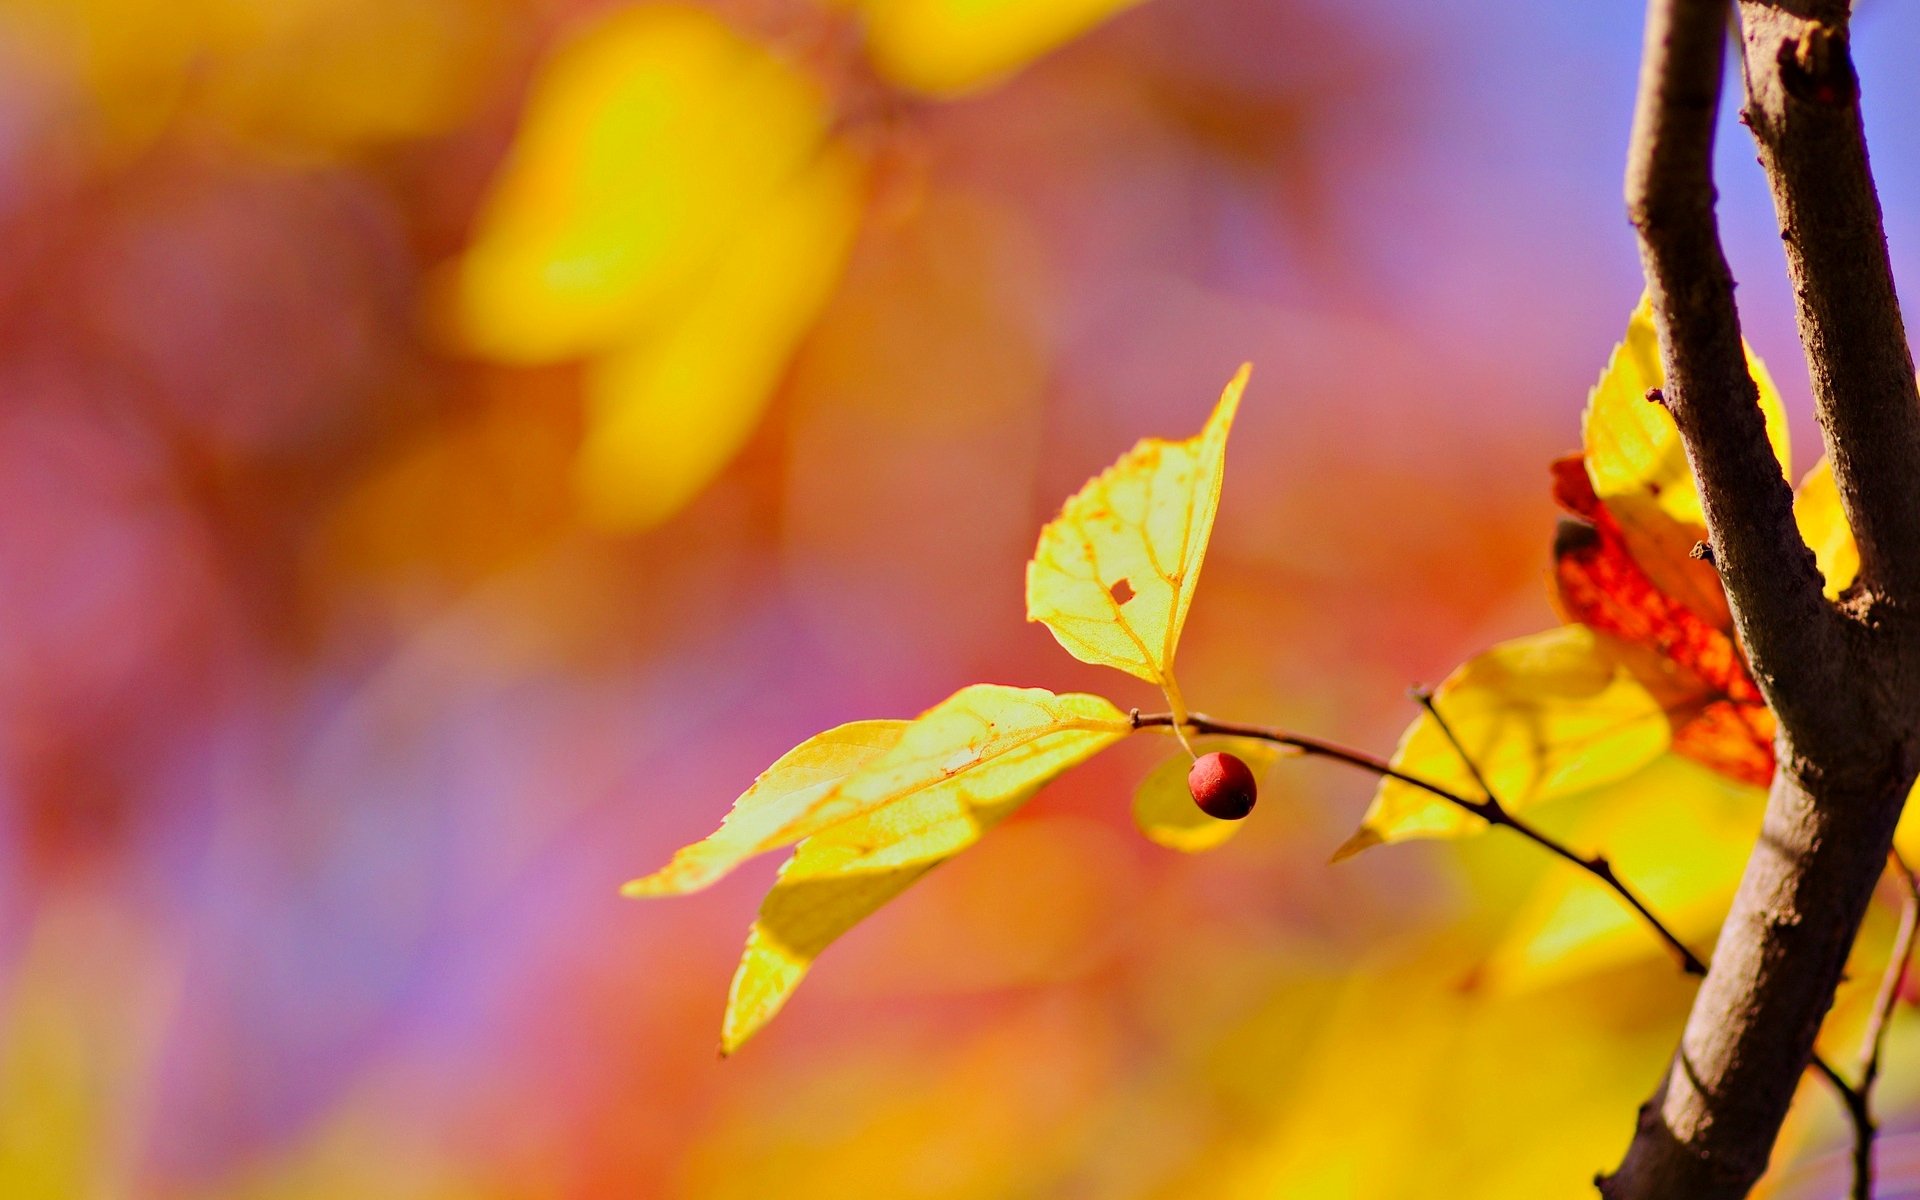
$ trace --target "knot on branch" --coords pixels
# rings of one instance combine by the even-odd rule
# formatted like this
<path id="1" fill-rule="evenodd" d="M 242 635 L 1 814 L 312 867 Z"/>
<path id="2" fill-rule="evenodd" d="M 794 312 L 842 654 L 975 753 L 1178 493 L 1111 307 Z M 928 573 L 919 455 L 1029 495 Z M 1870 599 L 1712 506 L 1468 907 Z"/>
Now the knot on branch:
<path id="1" fill-rule="evenodd" d="M 1858 78 L 1852 63 L 1847 35 L 1844 31 L 1818 23 L 1810 23 L 1795 37 L 1784 38 L 1777 53 L 1781 81 L 1788 94 L 1803 102 L 1826 107 L 1843 107 L 1852 105 L 1858 97 Z"/>

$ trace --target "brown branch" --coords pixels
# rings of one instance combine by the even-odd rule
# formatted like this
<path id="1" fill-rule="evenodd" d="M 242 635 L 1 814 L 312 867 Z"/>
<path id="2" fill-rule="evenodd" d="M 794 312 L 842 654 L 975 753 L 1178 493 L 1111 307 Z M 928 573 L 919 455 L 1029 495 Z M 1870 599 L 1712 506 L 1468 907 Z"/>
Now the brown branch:
<path id="1" fill-rule="evenodd" d="M 1842 507 L 1859 546 L 1864 587 L 1911 607 L 1920 603 L 1920 420 L 1920 397 L 1886 246 L 1882 216 L 1869 165 L 1856 76 L 1851 62 L 1846 0 L 1740 0 L 1747 96 L 1743 117 L 1753 133 L 1774 199 L 1816 405 Z"/>
<path id="2" fill-rule="evenodd" d="M 1849 616 L 1819 598 L 1820 578 L 1792 522 L 1790 489 L 1773 463 L 1740 350 L 1731 279 L 1717 238 L 1710 164 L 1728 0 L 1650 0 L 1643 72 L 1628 173 L 1628 205 L 1640 238 L 1668 378 L 1666 396 L 1689 452 L 1738 633 L 1779 724 L 1778 762 L 1765 819 L 1673 1061 L 1647 1105 L 1620 1168 L 1598 1182 L 1608 1200 L 1743 1198 L 1761 1175 L 1889 850 L 1894 825 L 1920 762 L 1920 659 L 1907 573 L 1920 574 L 1920 507 L 1912 498 L 1920 438 L 1910 376 L 1898 390 L 1887 380 L 1890 346 L 1865 347 L 1853 333 L 1830 328 L 1844 297 L 1810 297 L 1877 274 L 1885 254 L 1862 148 L 1821 144 L 1857 130 L 1857 117 L 1807 119 L 1806 105 L 1853 107 L 1850 68 L 1845 66 L 1844 0 L 1803 0 L 1791 54 L 1778 55 L 1785 8 L 1746 1 L 1750 116 L 1762 141 L 1791 147 L 1793 172 L 1836 171 L 1821 187 L 1865 191 L 1843 204 L 1831 194 L 1790 207 L 1807 178 L 1775 179 L 1796 272 L 1841 272 L 1819 285 L 1797 274 L 1809 356 L 1865 355 L 1874 361 L 1812 367 L 1827 392 L 1822 419 L 1836 465 L 1851 457 L 1848 514 L 1879 519 L 1875 565 Z M 1871 328 L 1907 361 L 1889 280 L 1865 297 L 1884 310 Z M 1801 228 L 1812 212 L 1855 225 L 1845 232 Z"/>
<path id="3" fill-rule="evenodd" d="M 1666 378 L 1662 399 L 1679 427 L 1699 488 L 1712 540 L 1712 560 L 1722 577 L 1740 634 L 1776 711 L 1793 710 L 1799 697 L 1825 692 L 1840 622 L 1822 597 L 1822 578 L 1793 518 L 1791 489 L 1775 459 L 1744 352 L 1731 277 L 1719 239 L 1710 169 L 1730 0 L 1650 0 L 1643 67 L 1625 187 L 1629 216 L 1636 227 Z"/>

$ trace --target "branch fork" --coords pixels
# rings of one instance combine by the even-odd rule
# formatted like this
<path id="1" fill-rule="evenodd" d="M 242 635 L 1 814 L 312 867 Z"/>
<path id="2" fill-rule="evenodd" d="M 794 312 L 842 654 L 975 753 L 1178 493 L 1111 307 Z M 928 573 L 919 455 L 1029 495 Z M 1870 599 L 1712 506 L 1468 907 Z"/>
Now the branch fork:
<path id="1" fill-rule="evenodd" d="M 1847 33 L 1848 0 L 1739 0 L 1746 122 L 1773 192 L 1820 424 L 1843 510 L 1860 550 L 1861 571 L 1845 605 L 1833 604 L 1793 518 L 1791 489 L 1772 459 L 1742 347 L 1731 278 L 1718 236 L 1711 157 L 1732 4 L 1725 0 L 1651 0 L 1627 175 L 1627 209 L 1638 236 L 1667 378 L 1663 396 L 1686 445 L 1737 632 L 1780 725 L 1777 770 L 1763 827 L 1676 1052 L 1617 1171 L 1597 1181 L 1607 1200 L 1736 1200 L 1758 1181 L 1839 980 L 1852 941 L 1890 851 L 1893 829 L 1920 764 L 1920 625 L 1912 617 L 1920 603 L 1920 403 L 1867 158 Z M 1846 1099 L 1870 1168 L 1874 1058 L 1863 1064 L 1859 1086 L 1818 1063 Z"/>

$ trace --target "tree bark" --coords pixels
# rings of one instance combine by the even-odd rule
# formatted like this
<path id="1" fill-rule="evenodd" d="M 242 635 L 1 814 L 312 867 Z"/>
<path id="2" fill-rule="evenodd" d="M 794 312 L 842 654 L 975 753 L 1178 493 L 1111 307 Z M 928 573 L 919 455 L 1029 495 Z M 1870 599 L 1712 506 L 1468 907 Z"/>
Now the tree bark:
<path id="1" fill-rule="evenodd" d="M 1711 150 L 1730 8 L 1729 0 L 1652 0 L 1628 176 L 1628 209 L 1639 235 L 1667 376 L 1666 400 L 1687 446 L 1737 630 L 1779 725 L 1779 763 L 1762 828 L 1673 1060 L 1640 1118 L 1620 1168 L 1596 1182 L 1607 1200 L 1715 1200 L 1745 1196 L 1763 1172 L 1884 863 L 1901 808 L 1920 767 L 1920 632 L 1913 615 L 1920 589 L 1920 406 L 1865 152 L 1842 3 L 1742 0 L 1748 111 L 1777 203 L 1820 422 L 1847 516 L 1862 550 L 1861 576 L 1840 605 L 1831 604 L 1792 518 L 1790 489 L 1766 448 L 1763 422 L 1743 360 L 1732 288 L 1713 214 Z"/>

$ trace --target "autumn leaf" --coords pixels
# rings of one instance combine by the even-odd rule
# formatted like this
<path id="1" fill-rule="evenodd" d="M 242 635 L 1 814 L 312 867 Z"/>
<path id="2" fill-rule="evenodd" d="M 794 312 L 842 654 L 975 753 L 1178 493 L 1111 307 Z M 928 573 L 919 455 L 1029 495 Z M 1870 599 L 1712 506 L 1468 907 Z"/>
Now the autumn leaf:
<path id="1" fill-rule="evenodd" d="M 1498 644 L 1457 669 L 1433 695 L 1434 705 L 1503 806 L 1512 811 L 1579 793 L 1630 775 L 1660 755 L 1669 746 L 1668 720 L 1659 703 L 1593 632 L 1576 624 Z M 1378 844 L 1418 837 L 1454 837 L 1486 829 L 1486 821 L 1424 790 L 1391 778 L 1383 780 L 1359 830 L 1335 854 L 1336 861 Z M 1390 764 L 1397 770 L 1471 799 L 1480 797 L 1479 782 L 1434 717 L 1424 711 L 1404 734 Z"/>
<path id="2" fill-rule="evenodd" d="M 1045 623 L 1063 647 L 1084 662 L 1114 667 L 1163 688 L 1178 717 L 1186 715 L 1173 674 L 1173 659 L 1207 547 L 1221 492 L 1226 441 L 1251 369 L 1244 365 L 1227 386 L 1202 432 L 1182 442 L 1146 438 L 1067 501 L 1060 514 L 1043 528 L 1027 573 L 1027 620 Z"/>
<path id="3" fill-rule="evenodd" d="M 821 146 L 830 120 L 825 97 L 803 74 L 703 9 L 684 4 L 642 4 L 591 24 L 565 43 L 538 74 L 508 163 L 484 205 L 473 243 L 457 268 L 456 315 L 470 347 L 516 364 L 562 361 L 630 341 L 644 325 L 663 316 L 743 225 L 795 177 Z"/>
<path id="4" fill-rule="evenodd" d="M 796 349 L 841 278 L 865 205 L 866 165 L 846 140 L 834 137 L 828 98 L 808 75 L 699 7 L 647 3 L 608 16 L 567 41 L 537 76 L 513 150 L 482 210 L 471 245 L 442 281 L 448 321 L 462 346 L 497 361 L 526 365 L 582 360 L 587 426 L 573 476 L 585 516 L 602 527 L 638 531 L 672 516 L 714 479 L 749 439 Z"/>
<path id="5" fill-rule="evenodd" d="M 1709 946 L 1748 857 L 1764 806 L 1764 794 L 1672 753 L 1634 774 L 1598 789 L 1576 803 L 1586 810 L 1570 822 L 1584 844 L 1605 846 L 1614 868 L 1683 940 L 1700 947 Z M 1583 872 L 1547 872 L 1522 904 L 1483 968 L 1482 983 L 1501 992 L 1521 992 L 1550 986 L 1638 962 L 1656 962 L 1670 970 L 1670 952 L 1611 891 Z"/>
<path id="6" fill-rule="evenodd" d="M 822 949 L 938 863 L 965 848 L 1052 778 L 1131 732 L 1130 718 L 1099 696 L 973 684 L 909 722 L 859 722 L 812 738 L 777 761 L 739 801 L 715 835 L 680 851 L 664 869 L 623 889 L 632 897 L 677 894 L 704 886 L 750 855 L 798 840 L 801 844 L 763 905 L 735 979 L 723 1028 L 723 1048 L 731 1052 L 781 1008 Z"/>
<path id="7" fill-rule="evenodd" d="M 896 83 L 927 94 L 950 95 L 988 85 L 1141 0 L 853 0 L 865 18 L 868 50 L 879 73 Z"/>
<path id="8" fill-rule="evenodd" d="M 1587 468 L 1597 495 L 1616 510 L 1645 501 L 1675 522 L 1703 529 L 1705 520 L 1699 494 L 1677 426 L 1664 404 L 1648 395 L 1666 386 L 1650 299 L 1644 295 L 1631 315 L 1624 340 L 1617 345 L 1601 377 L 1591 391 L 1583 422 L 1583 439 Z M 1789 436 L 1781 398 L 1763 362 L 1747 347 L 1747 364 L 1756 387 L 1770 443 L 1784 471 L 1790 466 Z"/>
<path id="9" fill-rule="evenodd" d="M 734 804 L 716 833 L 677 852 L 666 868 L 624 886 L 623 894 L 634 897 L 688 894 L 711 885 L 746 859 L 793 843 L 854 813 L 854 806 L 833 796 L 842 781 L 896 745 L 909 723 L 901 720 L 870 720 L 846 724 L 811 737 L 776 760 Z"/>
<path id="10" fill-rule="evenodd" d="M 589 422 L 575 476 L 588 514 L 606 527 L 636 529 L 656 524 L 685 505 L 732 460 L 758 425 L 790 358 L 837 284 L 858 227 L 863 198 L 864 167 L 840 146 L 825 148 L 757 213 L 743 221 L 728 245 L 667 317 L 593 361 L 585 377 Z"/>
<path id="11" fill-rule="evenodd" d="M 1573 460 L 1561 460 L 1555 470 L 1555 499 L 1579 520 L 1563 522 L 1555 537 L 1553 575 L 1556 604 L 1567 618 L 1617 640 L 1616 652 L 1670 715 L 1674 749 L 1742 782 L 1764 784 L 1772 777 L 1774 721 L 1733 637 L 1730 615 L 1716 622 L 1657 585 L 1631 551 L 1625 534 L 1608 507 L 1599 501 Z M 1710 584 L 1717 614 L 1726 612 L 1716 575 Z"/>
<path id="12" fill-rule="evenodd" d="M 778 1013 L 824 949 L 934 867 L 976 843 L 983 834 L 1030 799 L 1046 781 L 1042 780 L 993 801 L 973 802 L 957 791 L 890 803 L 808 838 L 782 868 L 777 883 L 762 902 L 732 983 L 722 1029 L 721 1051 L 729 1055 Z"/>
<path id="13" fill-rule="evenodd" d="M 1224 844 L 1242 829 L 1248 822 L 1219 820 L 1200 810 L 1189 790 L 1187 777 L 1194 760 L 1184 752 L 1169 757 L 1146 775 L 1135 792 L 1132 808 L 1135 823 L 1145 837 L 1163 847 L 1190 853 L 1206 851 Z M 1249 765 L 1256 777 L 1263 775 L 1281 755 L 1277 747 L 1267 741 L 1239 738 L 1195 738 L 1193 747 L 1202 754 L 1218 750 L 1235 754 Z"/>
<path id="14" fill-rule="evenodd" d="M 1692 547 L 1707 536 L 1698 490 L 1676 424 L 1664 405 L 1648 397 L 1666 385 L 1649 300 L 1644 296 L 1630 317 L 1625 338 L 1616 348 L 1591 394 L 1583 417 L 1583 460 L 1593 493 L 1614 517 L 1632 556 L 1659 589 L 1681 601 L 1711 623 L 1726 626 L 1729 620 L 1718 578 L 1711 566 L 1690 557 Z M 1791 467 L 1788 430 L 1781 398 L 1764 364 L 1748 347 L 1746 353 L 1771 445 L 1784 473 Z"/>

